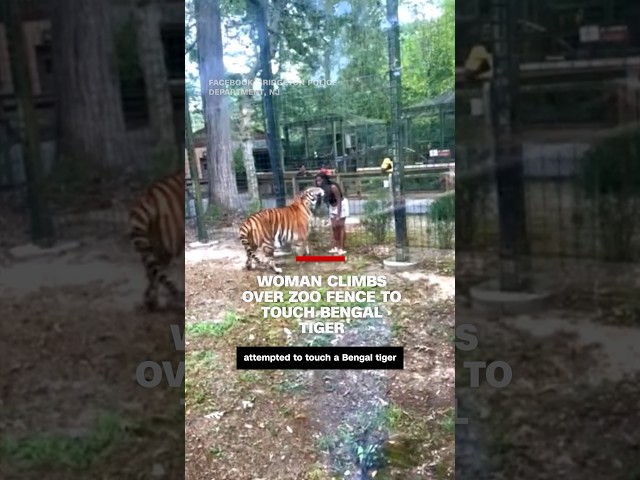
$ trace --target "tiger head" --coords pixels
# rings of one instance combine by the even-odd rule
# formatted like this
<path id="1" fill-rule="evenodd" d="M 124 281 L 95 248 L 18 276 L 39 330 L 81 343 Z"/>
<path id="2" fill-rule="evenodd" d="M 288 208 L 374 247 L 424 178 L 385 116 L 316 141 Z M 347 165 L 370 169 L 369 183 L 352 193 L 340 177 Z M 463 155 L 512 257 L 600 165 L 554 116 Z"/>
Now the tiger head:
<path id="1" fill-rule="evenodd" d="M 325 194 L 324 189 L 317 187 L 310 187 L 303 191 L 301 197 L 300 197 L 303 204 L 311 211 L 315 210 L 321 206 L 323 198 Z"/>

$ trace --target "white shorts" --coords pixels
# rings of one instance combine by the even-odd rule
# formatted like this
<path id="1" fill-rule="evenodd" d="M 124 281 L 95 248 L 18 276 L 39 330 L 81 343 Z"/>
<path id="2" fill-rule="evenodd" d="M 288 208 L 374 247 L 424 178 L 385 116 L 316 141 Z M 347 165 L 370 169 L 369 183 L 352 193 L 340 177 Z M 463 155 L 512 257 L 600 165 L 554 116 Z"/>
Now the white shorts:
<path id="1" fill-rule="evenodd" d="M 349 204 L 347 199 L 343 197 L 341 204 L 341 212 L 340 218 L 347 218 L 349 215 Z M 337 206 L 331 206 L 329 210 L 329 214 L 330 218 L 337 218 L 338 208 Z"/>

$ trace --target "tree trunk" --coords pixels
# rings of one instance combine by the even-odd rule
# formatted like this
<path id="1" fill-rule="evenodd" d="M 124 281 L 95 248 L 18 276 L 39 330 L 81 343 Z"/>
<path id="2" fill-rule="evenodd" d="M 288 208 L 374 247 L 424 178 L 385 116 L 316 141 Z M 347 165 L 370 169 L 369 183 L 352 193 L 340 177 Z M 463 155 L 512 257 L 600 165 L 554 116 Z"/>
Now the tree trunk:
<path id="1" fill-rule="evenodd" d="M 224 209 L 233 211 L 239 209 L 239 201 L 235 171 L 233 166 L 231 130 L 229 111 L 229 98 L 225 95 L 211 95 L 209 90 L 224 89 L 225 70 L 223 60 L 222 30 L 219 0 L 196 0 L 197 38 L 199 73 L 204 100 L 204 115 L 207 133 L 207 154 L 209 169 L 209 200 Z"/>
<path id="2" fill-rule="evenodd" d="M 265 123 L 270 161 L 273 177 L 273 188 L 276 199 L 276 206 L 281 207 L 286 206 L 286 194 L 281 156 L 280 136 L 272 92 L 274 87 L 270 86 L 273 78 L 271 64 L 273 58 L 267 16 L 268 4 L 266 0 L 250 0 L 249 2 L 256 16 L 256 23 L 260 54 L 260 66 L 262 82 L 263 103 L 265 118 Z"/>
<path id="3" fill-rule="evenodd" d="M 7 20 L 7 36 L 9 48 L 9 59 L 15 93 L 24 134 L 22 144 L 22 154 L 28 190 L 28 199 L 31 222 L 31 235 L 33 243 L 49 247 L 54 241 L 54 232 L 53 223 L 42 195 L 45 189 L 41 159 L 41 144 L 39 136 L 39 128 L 33 96 L 32 85 L 27 65 L 23 60 L 28 56 L 22 26 L 23 25 L 18 9 L 19 0 L 5 0 L 3 16 Z"/>
<path id="4" fill-rule="evenodd" d="M 251 128 L 252 106 L 250 97 L 245 95 L 241 98 L 240 109 L 240 132 L 242 141 L 243 161 L 248 183 L 248 189 L 250 200 L 252 207 L 260 207 L 261 205 L 255 165 L 255 161 L 253 153 L 253 140 Z"/>
<path id="5" fill-rule="evenodd" d="M 53 51 L 58 94 L 59 160 L 89 168 L 92 174 L 100 176 L 100 170 L 121 170 L 128 162 L 130 155 L 122 106 L 116 59 L 115 44 L 111 16 L 111 2 L 107 0 L 68 0 L 56 2 L 52 17 Z"/>
<path id="6" fill-rule="evenodd" d="M 165 174 L 171 173 L 183 165 L 182 158 L 178 151 L 174 121 L 172 100 L 169 85 L 160 28 L 161 20 L 161 14 L 158 4 L 154 1 L 140 3 L 137 10 L 138 24 L 137 34 L 139 57 L 144 76 L 145 87 L 151 125 L 154 141 L 153 165 L 155 170 L 161 171 Z"/>

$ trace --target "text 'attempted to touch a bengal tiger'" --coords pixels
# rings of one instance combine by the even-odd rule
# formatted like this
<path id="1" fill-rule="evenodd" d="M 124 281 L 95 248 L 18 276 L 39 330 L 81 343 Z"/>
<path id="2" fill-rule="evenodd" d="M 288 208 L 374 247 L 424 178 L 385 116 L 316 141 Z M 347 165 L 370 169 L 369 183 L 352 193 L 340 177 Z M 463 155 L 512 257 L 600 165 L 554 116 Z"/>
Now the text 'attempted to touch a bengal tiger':
<path id="1" fill-rule="evenodd" d="M 242 354 L 238 350 L 238 369 L 282 368 L 289 369 L 327 368 L 348 369 L 403 369 L 403 352 L 401 347 L 392 347 L 381 345 L 368 345 L 367 335 L 359 335 L 358 331 L 370 330 L 372 325 L 382 331 L 388 330 L 388 312 L 384 304 L 401 302 L 402 294 L 389 288 L 386 276 L 327 275 L 293 276 L 256 276 L 256 289 L 242 292 L 242 302 L 256 305 L 259 316 L 267 320 L 277 320 L 283 324 L 283 347 L 275 347 L 278 351 L 264 355 L 252 350 L 265 347 L 239 347 L 239 349 L 253 349 Z M 351 336 L 350 345 L 358 344 L 358 338 L 362 337 L 358 347 L 346 346 L 340 340 Z M 322 353 L 317 349 L 321 347 L 328 348 L 339 348 L 340 352 L 335 351 Z M 354 348 L 359 348 L 358 352 L 349 352 Z M 392 352 L 386 352 L 390 348 L 397 349 Z M 296 353 L 288 349 L 295 348 Z"/>
<path id="2" fill-rule="evenodd" d="M 371 370 L 375 369 L 396 370 L 403 369 L 404 363 L 404 351 L 402 346 L 355 346 L 279 347 L 237 347 L 237 369 L 242 370 L 295 370 L 299 369 L 304 370 L 322 369 L 333 370 Z"/>

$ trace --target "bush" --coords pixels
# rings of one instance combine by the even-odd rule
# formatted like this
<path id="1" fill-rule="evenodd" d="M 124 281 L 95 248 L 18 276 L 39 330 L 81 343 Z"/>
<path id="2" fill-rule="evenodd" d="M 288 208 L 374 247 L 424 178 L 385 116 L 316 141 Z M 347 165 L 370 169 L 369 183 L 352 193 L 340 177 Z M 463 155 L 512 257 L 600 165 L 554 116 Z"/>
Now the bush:
<path id="1" fill-rule="evenodd" d="M 215 227 L 218 222 L 222 219 L 223 213 L 220 207 L 214 204 L 210 203 L 207 209 L 204 214 L 204 222 L 205 226 L 210 228 Z"/>
<path id="2" fill-rule="evenodd" d="M 248 212 L 247 212 L 249 216 L 254 214 L 257 213 L 262 210 L 262 205 L 260 200 L 251 200 L 248 206 Z"/>
<path id="3" fill-rule="evenodd" d="M 363 217 L 361 222 L 367 232 L 373 236 L 375 242 L 380 244 L 384 243 L 387 235 L 392 217 L 392 210 L 389 206 L 385 189 L 382 193 L 378 193 L 364 203 L 363 210 Z"/>
<path id="4" fill-rule="evenodd" d="M 589 209 L 597 222 L 597 231 L 605 260 L 625 261 L 634 259 L 633 240 L 638 228 L 640 205 L 640 131 L 636 128 L 606 139 L 593 147 L 585 153 L 578 163 L 578 181 L 589 203 Z"/>
<path id="5" fill-rule="evenodd" d="M 439 249 L 451 249 L 454 247 L 455 227 L 455 192 L 451 191 L 443 195 L 433 202 L 430 207 L 429 212 L 430 223 L 433 227 L 435 232 L 437 245 Z"/>

